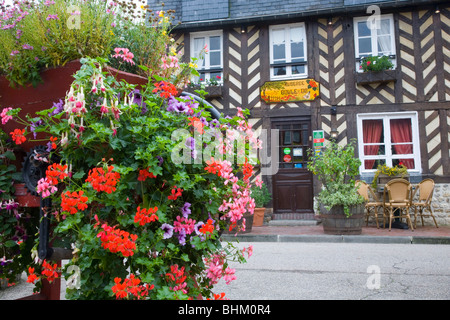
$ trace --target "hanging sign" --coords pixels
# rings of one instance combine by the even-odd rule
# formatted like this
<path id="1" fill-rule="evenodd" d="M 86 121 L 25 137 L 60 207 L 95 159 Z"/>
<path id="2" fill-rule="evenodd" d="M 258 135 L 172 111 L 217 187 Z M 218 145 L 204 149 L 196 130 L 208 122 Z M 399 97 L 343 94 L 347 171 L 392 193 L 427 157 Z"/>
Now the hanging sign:
<path id="1" fill-rule="evenodd" d="M 292 159 L 290 155 L 285 155 L 283 159 L 284 161 L 285 162 L 291 162 Z"/>
<path id="2" fill-rule="evenodd" d="M 324 136 L 324 130 L 316 130 L 314 131 L 313 132 L 313 147 L 316 148 L 323 148 L 324 146 L 325 139 Z"/>
<path id="3" fill-rule="evenodd" d="M 290 154 L 291 151 L 290 148 L 284 148 L 283 152 L 285 153 L 283 154 Z"/>
<path id="4" fill-rule="evenodd" d="M 274 81 L 265 82 L 263 86 L 260 89 L 261 99 L 267 103 L 293 102 L 300 101 L 312 101 L 316 99 L 319 95 L 319 83 L 312 79 L 304 79 L 300 80 Z"/>

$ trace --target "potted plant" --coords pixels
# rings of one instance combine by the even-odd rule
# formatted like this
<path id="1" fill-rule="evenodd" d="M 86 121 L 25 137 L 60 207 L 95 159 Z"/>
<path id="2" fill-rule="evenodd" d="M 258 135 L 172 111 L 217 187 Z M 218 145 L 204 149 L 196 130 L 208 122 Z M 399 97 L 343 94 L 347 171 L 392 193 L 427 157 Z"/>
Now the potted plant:
<path id="1" fill-rule="evenodd" d="M 168 80 L 155 76 L 140 90 L 140 98 L 136 99 L 134 86 L 123 82 L 118 82 L 105 71 L 105 59 L 83 58 L 81 67 L 67 93 L 62 110 L 50 109 L 40 111 L 32 121 L 42 120 L 34 131 L 47 133 L 50 154 L 46 159 L 50 164 L 45 177 L 38 182 L 37 192 L 43 197 L 52 199 L 52 207 L 46 209 L 54 229 L 54 236 L 72 245 L 73 256 L 62 272 L 68 278 L 74 267 L 80 268 L 81 286 L 69 285 L 66 297 L 70 299 L 184 299 L 213 296 L 213 287 L 221 277 L 228 283 L 235 278 L 234 271 L 229 265 L 230 259 L 244 262 L 250 251 L 237 249 L 232 243 L 224 244 L 218 234 L 227 226 L 234 228 L 246 212 L 253 213 L 254 202 L 250 195 L 253 166 L 248 162 L 233 164 L 223 159 L 225 155 L 217 154 L 206 157 L 204 152 L 212 142 L 207 136 L 223 134 L 232 129 L 248 135 L 251 131 L 243 112 L 239 110 L 238 115 L 230 118 L 212 119 L 208 111 L 190 98 L 173 97 L 177 90 Z M 29 269 L 29 281 L 33 283 L 42 279 L 53 281 L 62 271 L 45 259 Z M 52 162 L 51 154 L 58 154 L 58 162 Z M 249 137 L 249 143 L 258 142 L 255 137 Z M 7 112 L 17 117 L 18 111 L 11 110 Z"/>
<path id="2" fill-rule="evenodd" d="M 358 194 L 355 184 L 355 180 L 358 174 L 361 163 L 359 159 L 355 157 L 354 150 L 354 141 L 344 146 L 339 146 L 336 142 L 332 141 L 318 154 L 314 154 L 310 149 L 310 160 L 307 167 L 311 172 L 317 176 L 322 185 L 322 188 L 317 198 L 320 205 L 320 210 L 324 232 L 328 234 L 360 234 L 364 216 L 364 198 Z"/>
<path id="3" fill-rule="evenodd" d="M 394 66 L 389 57 L 387 56 L 369 56 L 361 59 L 360 69 L 364 72 L 356 72 L 356 80 L 357 84 L 367 84 L 375 82 L 387 82 L 396 80 L 396 74 L 395 70 L 392 70 Z"/>
<path id="4" fill-rule="evenodd" d="M 262 226 L 264 222 L 265 206 L 270 202 L 272 198 L 270 193 L 265 183 L 260 185 L 261 186 L 256 186 L 252 187 L 251 192 L 252 197 L 255 201 L 255 205 L 253 221 L 253 226 Z"/>
<path id="5" fill-rule="evenodd" d="M 400 161 L 399 164 L 392 167 L 390 167 L 385 164 L 378 166 L 371 184 L 372 188 L 375 190 L 382 191 L 379 186 L 383 186 L 388 182 L 393 179 L 397 178 L 401 178 L 408 179 L 409 175 L 406 166 Z"/>

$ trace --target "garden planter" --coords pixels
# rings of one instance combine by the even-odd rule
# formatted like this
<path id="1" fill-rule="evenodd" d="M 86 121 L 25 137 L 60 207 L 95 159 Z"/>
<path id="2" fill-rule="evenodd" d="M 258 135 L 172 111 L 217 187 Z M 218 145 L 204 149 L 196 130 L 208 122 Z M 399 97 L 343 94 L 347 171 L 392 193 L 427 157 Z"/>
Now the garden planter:
<path id="1" fill-rule="evenodd" d="M 395 70 L 382 70 L 384 71 L 374 72 L 368 72 L 356 73 L 356 84 L 361 85 L 373 83 L 383 83 L 387 82 L 396 81 L 397 78 Z"/>
<path id="2" fill-rule="evenodd" d="M 265 208 L 256 208 L 254 209 L 253 222 L 253 226 L 256 227 L 262 226 L 264 222 Z"/>
<path id="3" fill-rule="evenodd" d="M 382 193 L 383 193 L 384 187 L 388 182 L 394 179 L 400 179 L 398 178 L 404 179 L 409 181 L 409 174 L 403 175 L 397 175 L 391 176 L 384 174 L 379 174 L 377 178 L 377 192 Z"/>
<path id="4" fill-rule="evenodd" d="M 206 99 L 213 98 L 217 98 L 222 97 L 223 93 L 222 90 L 222 86 L 209 86 L 205 87 L 204 91 L 208 92 L 205 97 Z M 194 91 L 196 90 L 200 90 L 200 88 L 198 87 L 188 87 L 183 90 L 185 91 L 196 95 L 198 94 Z"/>
<path id="5" fill-rule="evenodd" d="M 345 215 L 343 206 L 336 206 L 332 207 L 329 211 L 324 208 L 321 208 L 322 216 L 321 214 L 323 229 L 325 234 L 338 235 L 360 235 L 362 232 L 362 227 L 364 220 L 364 205 L 359 205 L 350 207 L 350 218 Z"/>
<path id="6" fill-rule="evenodd" d="M 17 183 L 14 185 L 15 189 L 15 199 L 19 204 L 20 207 L 40 207 L 40 197 L 36 196 L 33 196 L 28 190 L 28 189 L 24 183 Z"/>

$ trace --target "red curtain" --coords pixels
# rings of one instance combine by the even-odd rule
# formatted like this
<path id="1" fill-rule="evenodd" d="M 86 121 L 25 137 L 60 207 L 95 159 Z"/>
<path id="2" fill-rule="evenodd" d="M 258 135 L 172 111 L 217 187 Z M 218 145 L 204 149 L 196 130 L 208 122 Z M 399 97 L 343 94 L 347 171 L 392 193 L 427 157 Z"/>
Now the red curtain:
<path id="1" fill-rule="evenodd" d="M 403 145 L 395 145 L 394 147 L 397 154 L 412 154 L 413 150 L 412 141 L 411 119 L 393 119 L 390 121 L 391 133 L 391 137 L 392 143 L 410 143 Z M 408 169 L 414 169 L 414 159 L 399 159 Z"/>
<path id="2" fill-rule="evenodd" d="M 383 129 L 383 125 L 382 120 L 363 120 L 363 140 L 364 144 L 369 143 L 379 143 Z M 364 156 L 371 155 L 378 155 L 379 145 L 364 145 Z M 375 162 L 375 160 L 365 160 L 365 169 L 372 169 Z"/>

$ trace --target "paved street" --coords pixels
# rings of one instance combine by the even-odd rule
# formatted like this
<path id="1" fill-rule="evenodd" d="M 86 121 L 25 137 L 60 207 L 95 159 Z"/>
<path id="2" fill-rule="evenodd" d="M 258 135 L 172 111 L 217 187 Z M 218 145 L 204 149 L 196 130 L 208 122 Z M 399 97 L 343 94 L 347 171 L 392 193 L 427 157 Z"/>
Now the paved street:
<path id="1" fill-rule="evenodd" d="M 336 243 L 274 242 L 239 242 L 238 247 L 253 245 L 253 255 L 246 264 L 232 264 L 236 271 L 237 279 L 227 286 L 222 279 L 215 289 L 215 293 L 225 292 L 228 299 L 235 300 L 336 300 L 342 299 L 357 300 L 371 300 L 375 299 L 398 300 L 404 299 L 409 300 L 421 299 L 426 300 L 450 300 L 450 245 L 361 243 Z M 0 291 L 0 300 L 12 300 L 32 294 L 32 287 L 25 282 L 26 278 L 25 273 L 17 286 Z"/>
<path id="2" fill-rule="evenodd" d="M 446 300 L 450 299 L 450 245 L 376 244 L 338 243 L 307 243 L 295 242 L 291 243 L 261 242 L 245 243 L 240 241 L 239 246 L 254 245 L 253 255 L 246 264 L 235 264 L 237 280 L 228 285 L 221 282 L 216 291 L 226 293 L 226 297 L 233 300 L 245 299 L 256 300 L 314 299 L 312 300 L 329 299 L 333 300 L 344 299 L 358 300 L 363 299 L 403 299 L 410 300 L 419 299 Z"/>

